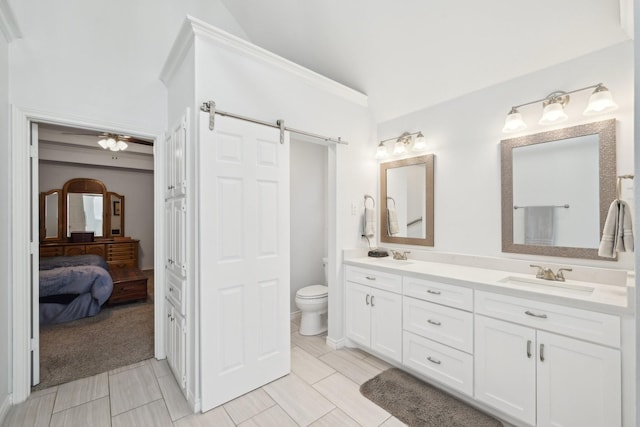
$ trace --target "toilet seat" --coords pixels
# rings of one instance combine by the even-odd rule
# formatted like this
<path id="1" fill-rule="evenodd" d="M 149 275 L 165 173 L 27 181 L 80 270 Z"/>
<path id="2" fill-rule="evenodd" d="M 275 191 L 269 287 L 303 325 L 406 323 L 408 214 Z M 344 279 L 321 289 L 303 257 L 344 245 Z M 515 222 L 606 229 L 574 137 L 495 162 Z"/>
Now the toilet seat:
<path id="1" fill-rule="evenodd" d="M 296 293 L 296 297 L 302 299 L 314 299 L 324 297 L 328 295 L 328 287 L 324 285 L 312 285 L 299 289 Z"/>

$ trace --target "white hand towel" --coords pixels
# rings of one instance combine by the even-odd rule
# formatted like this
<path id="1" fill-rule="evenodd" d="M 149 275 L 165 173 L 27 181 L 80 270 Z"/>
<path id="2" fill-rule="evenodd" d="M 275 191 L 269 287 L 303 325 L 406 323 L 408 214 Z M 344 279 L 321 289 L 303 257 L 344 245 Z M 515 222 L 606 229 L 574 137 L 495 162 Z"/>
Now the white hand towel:
<path id="1" fill-rule="evenodd" d="M 624 201 L 614 200 L 610 206 L 605 223 L 601 240 L 598 251 L 598 255 L 602 257 L 614 258 L 618 252 L 634 251 L 632 219 L 629 206 Z"/>
<path id="2" fill-rule="evenodd" d="M 368 237 L 373 237 L 376 231 L 375 216 L 375 210 L 372 208 L 365 208 L 364 217 L 363 234 Z"/>
<path id="3" fill-rule="evenodd" d="M 391 237 L 395 234 L 399 233 L 399 229 L 397 216 L 397 212 L 396 210 L 392 208 L 388 208 L 387 210 L 388 228 L 388 232 Z"/>

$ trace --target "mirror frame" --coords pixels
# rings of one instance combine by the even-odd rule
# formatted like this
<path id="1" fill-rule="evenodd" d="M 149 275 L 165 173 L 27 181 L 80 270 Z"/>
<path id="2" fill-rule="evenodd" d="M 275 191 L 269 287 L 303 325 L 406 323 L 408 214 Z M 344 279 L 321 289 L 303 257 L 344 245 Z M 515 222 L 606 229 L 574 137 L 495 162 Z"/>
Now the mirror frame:
<path id="1" fill-rule="evenodd" d="M 513 152 L 514 148 L 584 136 L 599 134 L 599 191 L 600 237 L 601 237 L 608 210 L 610 205 L 616 197 L 616 119 L 610 119 L 604 121 L 596 122 L 503 140 L 501 142 L 501 179 L 502 201 L 502 252 L 588 259 L 613 260 L 618 258 L 607 258 L 598 256 L 598 248 L 588 248 L 515 244 L 513 240 Z"/>
<path id="2" fill-rule="evenodd" d="M 431 154 L 382 163 L 380 165 L 380 204 L 381 242 L 425 246 L 434 246 L 434 162 L 435 156 Z M 425 193 L 426 211 L 425 226 L 426 234 L 425 238 L 395 237 L 389 236 L 387 222 L 387 170 L 406 166 L 422 164 L 426 165 L 425 178 Z"/>
<path id="3" fill-rule="evenodd" d="M 39 233 L 41 242 L 48 241 L 58 241 L 62 239 L 63 230 L 61 217 L 63 213 L 62 204 L 62 189 L 53 189 L 40 193 L 40 229 Z M 46 237 L 46 199 L 48 195 L 55 194 L 53 193 L 58 193 L 57 220 L 57 233 L 56 237 Z"/>
<path id="4" fill-rule="evenodd" d="M 107 216 L 108 220 L 108 238 L 117 237 L 121 237 L 125 236 L 124 220 L 125 210 L 125 198 L 123 195 L 113 192 L 107 192 L 107 197 L 109 208 Z M 111 222 L 114 212 L 114 202 L 112 199 L 113 196 L 119 198 L 120 202 L 120 234 L 113 234 L 112 231 L 113 226 Z"/>
<path id="5" fill-rule="evenodd" d="M 103 196 L 103 213 L 102 236 L 94 236 L 97 238 L 105 238 L 108 236 L 107 231 L 108 221 L 104 220 L 105 213 L 110 212 L 108 205 L 106 186 L 99 180 L 86 178 L 76 178 L 68 181 L 64 184 L 62 194 L 63 211 L 62 222 L 62 233 L 63 239 L 68 239 L 67 232 L 68 223 L 67 216 L 67 197 L 68 193 L 91 193 L 96 194 L 101 193 Z"/>

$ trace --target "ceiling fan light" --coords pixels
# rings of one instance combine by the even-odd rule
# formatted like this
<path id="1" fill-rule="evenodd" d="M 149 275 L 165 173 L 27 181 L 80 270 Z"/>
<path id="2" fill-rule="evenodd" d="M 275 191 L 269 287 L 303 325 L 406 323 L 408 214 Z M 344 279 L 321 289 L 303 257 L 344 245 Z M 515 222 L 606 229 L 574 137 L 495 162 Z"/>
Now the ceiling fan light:
<path id="1" fill-rule="evenodd" d="M 612 96 L 610 92 L 605 86 L 598 85 L 590 97 L 587 107 L 582 114 L 587 115 L 594 115 L 616 110 L 618 106 L 613 100 Z"/>
<path id="2" fill-rule="evenodd" d="M 523 120 L 521 113 L 520 114 L 516 108 L 512 108 L 505 120 L 504 126 L 502 130 L 503 133 L 508 133 L 517 132 L 523 130 L 527 128 L 527 126 Z"/>
<path id="3" fill-rule="evenodd" d="M 98 143 L 103 149 L 105 149 L 109 148 L 108 142 L 106 138 L 103 138 L 99 140 Z"/>
<path id="4" fill-rule="evenodd" d="M 540 125 L 549 125 L 563 122 L 567 120 L 568 118 L 567 114 L 564 111 L 563 105 L 559 102 L 552 102 L 545 106 L 543 110 L 543 114 L 539 122 Z"/>
<path id="5" fill-rule="evenodd" d="M 116 146 L 119 151 L 122 151 L 128 148 L 128 144 L 125 142 L 121 140 L 118 140 Z"/>
<path id="6" fill-rule="evenodd" d="M 412 150 L 416 152 L 424 151 L 427 147 L 426 139 L 423 134 L 420 131 L 415 139 Z"/>

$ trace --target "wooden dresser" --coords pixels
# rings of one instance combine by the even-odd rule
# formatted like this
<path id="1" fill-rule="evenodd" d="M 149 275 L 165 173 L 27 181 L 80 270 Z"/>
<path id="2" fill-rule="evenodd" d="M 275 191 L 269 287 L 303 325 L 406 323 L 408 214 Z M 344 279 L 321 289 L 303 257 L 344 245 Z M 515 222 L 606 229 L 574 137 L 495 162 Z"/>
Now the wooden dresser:
<path id="1" fill-rule="evenodd" d="M 90 254 L 102 256 L 107 262 L 114 286 L 112 293 L 107 303 L 109 305 L 147 299 L 147 278 L 138 266 L 138 256 L 139 240 L 124 238 L 98 240 L 93 242 L 69 242 L 41 243 L 40 248 L 40 258 L 59 256 L 72 256 Z"/>

